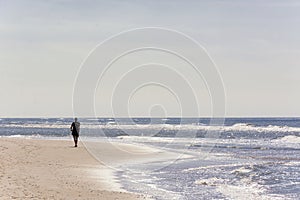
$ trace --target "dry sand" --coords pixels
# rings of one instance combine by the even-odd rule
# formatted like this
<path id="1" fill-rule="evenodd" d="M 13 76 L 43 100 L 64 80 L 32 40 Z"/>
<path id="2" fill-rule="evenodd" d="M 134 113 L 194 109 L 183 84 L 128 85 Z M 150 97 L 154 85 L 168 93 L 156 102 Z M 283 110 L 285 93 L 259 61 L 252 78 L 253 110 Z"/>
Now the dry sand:
<path id="1" fill-rule="evenodd" d="M 81 142 L 78 148 L 74 148 L 72 141 L 54 140 L 41 140 L 18 138 L 8 138 L 2 137 L 0 141 L 0 199 L 124 199 L 128 200 L 135 199 L 144 199 L 145 196 L 122 191 L 113 179 L 110 169 L 92 157 L 83 146 Z M 111 155 L 115 148 L 109 149 L 113 146 L 103 144 L 102 148 L 106 150 L 102 152 L 111 160 L 119 160 L 118 152 Z"/>

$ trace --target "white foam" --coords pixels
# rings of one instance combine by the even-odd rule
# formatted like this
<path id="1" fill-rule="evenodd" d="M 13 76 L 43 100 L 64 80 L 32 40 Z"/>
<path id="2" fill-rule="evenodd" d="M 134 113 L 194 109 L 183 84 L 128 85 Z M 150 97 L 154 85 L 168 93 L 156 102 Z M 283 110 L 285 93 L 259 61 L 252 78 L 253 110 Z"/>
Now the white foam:
<path id="1" fill-rule="evenodd" d="M 5 136 L 3 137 L 14 138 L 22 138 L 27 137 L 29 136 L 22 135 L 16 134 L 18 135 L 13 135 Z"/>
<path id="2" fill-rule="evenodd" d="M 185 172 L 194 171 L 198 171 L 200 170 L 213 168 L 228 167 L 234 167 L 242 165 L 240 164 L 225 164 L 223 165 L 214 165 L 204 166 L 193 168 L 189 168 L 182 171 Z M 243 165 L 249 165 L 253 163 L 251 163 L 243 163 Z"/>
<path id="3" fill-rule="evenodd" d="M 249 169 L 246 169 L 243 165 L 243 167 L 233 170 L 232 173 L 246 174 L 251 172 L 253 170 Z"/>
<path id="4" fill-rule="evenodd" d="M 69 125 L 60 124 L 52 123 L 54 124 L 45 123 L 43 124 L 5 124 L 1 125 L 1 127 L 14 128 L 64 128 L 62 129 L 68 128 L 71 126 Z"/>
<path id="5" fill-rule="evenodd" d="M 31 139 L 39 139 L 44 137 L 38 134 L 36 135 L 25 135 L 15 134 L 17 135 L 12 135 L 2 136 L 0 137 L 9 138 L 16 138 Z"/>
<path id="6" fill-rule="evenodd" d="M 215 187 L 217 191 L 221 193 L 230 199 L 241 200 L 250 199 L 248 200 L 255 199 L 270 200 L 274 200 L 285 199 L 280 196 L 271 195 L 266 193 L 266 189 L 259 185 L 259 184 L 252 182 L 250 178 L 248 177 L 244 179 L 241 180 L 238 185 L 231 185 L 226 182 L 226 180 L 215 177 L 211 177 L 213 178 L 204 179 L 200 179 L 195 181 L 195 184 L 206 186 Z M 246 173 L 250 172 L 251 170 L 250 170 L 243 167 L 240 168 L 233 171 L 233 172 Z"/>
<path id="7" fill-rule="evenodd" d="M 272 140 L 276 142 L 291 143 L 295 143 L 299 144 L 300 142 L 300 138 L 299 136 L 289 135 L 287 136 L 285 136 L 279 139 Z"/>
<path id="8" fill-rule="evenodd" d="M 231 199 L 239 200 L 243 200 L 247 199 L 252 200 L 250 199 L 273 200 L 285 199 L 282 197 L 271 195 L 269 195 L 265 194 L 265 189 L 256 184 L 252 183 L 253 184 L 249 184 L 233 185 L 226 184 L 218 185 L 216 190 L 220 192 Z"/>
<path id="9" fill-rule="evenodd" d="M 233 125 L 231 126 L 233 127 L 252 127 L 255 125 L 244 123 L 237 123 Z"/>
<path id="10" fill-rule="evenodd" d="M 286 166 L 296 166 L 300 165 L 300 161 L 292 161 L 287 163 L 283 164 Z"/>
<path id="11" fill-rule="evenodd" d="M 108 121 L 106 125 L 117 125 L 117 123 L 113 121 L 109 121 L 109 123 Z"/>
<path id="12" fill-rule="evenodd" d="M 195 181 L 195 184 L 200 185 L 214 186 L 219 185 L 219 184 L 224 182 L 223 180 L 215 177 L 207 179 L 200 179 Z"/>
<path id="13" fill-rule="evenodd" d="M 171 130 L 178 131 L 182 130 L 191 131 L 214 131 L 225 132 L 223 131 L 230 132 L 253 132 L 251 131 L 258 132 L 300 132 L 300 127 L 276 126 L 271 125 L 267 126 L 256 126 L 249 124 L 238 123 L 231 126 L 214 126 L 199 124 L 178 124 L 180 125 L 169 124 L 118 124 L 112 121 L 111 121 L 106 124 L 81 124 L 82 129 L 86 128 L 91 129 L 110 129 L 133 130 L 143 130 L 147 129 L 154 130 Z M 2 124 L 1 127 L 20 128 L 69 128 L 70 126 L 69 124 L 65 124 L 55 123 L 52 124 L 46 123 L 42 124 Z"/>
<path id="14" fill-rule="evenodd" d="M 241 179 L 237 185 L 226 184 L 220 184 L 216 186 L 216 190 L 220 192 L 230 199 L 240 200 L 251 199 L 271 200 L 275 200 L 284 199 L 282 196 L 278 195 L 271 194 L 267 194 L 267 190 L 261 185 L 255 182 L 253 182 L 252 178 L 253 174 L 248 175 L 250 176 L 245 176 Z M 243 166 L 239 168 L 232 171 L 232 173 L 246 174 L 251 172 L 253 170 L 249 169 L 247 169 Z"/>
<path id="15" fill-rule="evenodd" d="M 109 124 L 105 125 L 90 125 L 86 127 L 93 128 L 113 129 L 117 128 L 125 130 L 130 130 L 128 129 L 135 130 L 143 130 L 147 129 L 156 130 L 174 130 L 178 131 L 183 130 L 208 131 L 233 132 L 252 132 L 250 131 L 259 132 L 300 132 L 300 128 L 299 127 L 277 126 L 271 126 L 273 125 L 265 126 L 255 126 L 247 124 L 237 124 L 230 126 L 212 126 L 193 124 L 182 124 L 178 125 L 166 124 L 154 124 L 140 125 L 142 124 L 130 125 Z"/>

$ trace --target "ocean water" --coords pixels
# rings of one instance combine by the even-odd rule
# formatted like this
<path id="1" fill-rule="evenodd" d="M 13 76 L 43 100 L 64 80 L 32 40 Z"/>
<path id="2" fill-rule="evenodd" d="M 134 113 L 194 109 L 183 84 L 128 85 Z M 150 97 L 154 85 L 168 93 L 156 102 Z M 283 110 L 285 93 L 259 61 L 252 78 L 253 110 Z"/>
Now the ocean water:
<path id="1" fill-rule="evenodd" d="M 119 142 L 150 146 L 154 148 L 175 152 L 179 155 L 176 159 L 169 159 L 165 161 L 151 162 L 137 165 L 133 164 L 122 165 L 118 168 L 117 175 L 125 190 L 146 194 L 155 199 L 260 199 L 300 199 L 300 118 L 226 118 L 223 125 L 212 123 L 211 119 L 203 118 L 199 119 L 193 118 L 138 118 L 130 119 L 120 118 L 116 119 L 108 118 L 102 118 L 96 119 L 86 118 L 81 120 L 81 137 L 95 139 L 104 137 Z M 1 118 L 0 123 L 0 136 L 12 137 L 55 138 L 68 138 L 70 133 L 69 129 L 72 119 L 68 118 L 34 118 L 30 119 L 10 118 Z"/>

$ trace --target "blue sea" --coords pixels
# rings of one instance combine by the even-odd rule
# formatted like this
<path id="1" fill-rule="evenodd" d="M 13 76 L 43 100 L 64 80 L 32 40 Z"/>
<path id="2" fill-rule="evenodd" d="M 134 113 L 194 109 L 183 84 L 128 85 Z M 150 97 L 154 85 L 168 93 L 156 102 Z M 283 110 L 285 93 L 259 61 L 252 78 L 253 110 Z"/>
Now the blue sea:
<path id="1" fill-rule="evenodd" d="M 300 118 L 226 118 L 223 124 L 212 123 L 211 119 L 205 118 L 92 118 L 82 118 L 81 123 L 81 137 L 83 141 L 87 138 L 93 140 L 108 138 L 109 140 L 138 145 L 149 146 L 153 148 L 171 152 L 175 152 L 181 155 L 176 159 L 157 162 L 153 161 L 142 164 L 129 164 L 119 167 L 116 174 L 123 188 L 129 191 L 141 193 L 148 195 L 154 199 L 189 199 L 193 200 L 204 199 L 300 199 Z M 71 118 L 1 118 L 0 123 L 0 137 L 8 137 L 69 139 Z"/>

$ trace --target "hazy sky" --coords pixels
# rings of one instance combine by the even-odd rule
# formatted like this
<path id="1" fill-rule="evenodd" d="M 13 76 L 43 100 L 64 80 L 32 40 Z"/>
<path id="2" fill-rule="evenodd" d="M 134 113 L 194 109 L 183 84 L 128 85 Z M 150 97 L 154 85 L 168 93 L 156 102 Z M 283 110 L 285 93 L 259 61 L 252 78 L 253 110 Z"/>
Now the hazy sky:
<path id="1" fill-rule="evenodd" d="M 55 117 L 72 116 L 72 91 L 77 72 L 81 64 L 95 46 L 112 35 L 129 29 L 149 26 L 169 28 L 185 33 L 199 42 L 208 52 L 218 67 L 222 77 L 226 91 L 226 116 L 299 116 L 300 108 L 300 5 L 300 1 L 250 1 L 218 0 L 197 1 L 165 0 L 161 1 L 131 0 L 116 1 L 70 0 L 60 0 L 46 1 L 32 0 L 16 1 L 0 0 L 0 91 L 1 95 L 0 116 L 5 117 L 25 116 L 30 117 Z M 142 110 L 144 101 L 149 106 L 153 100 L 153 106 L 160 103 L 160 96 L 163 104 L 169 99 L 174 102 L 173 97 L 167 94 L 159 96 L 161 88 L 156 89 L 151 87 L 136 95 L 135 100 L 139 106 L 130 105 L 131 112 L 137 115 L 149 115 L 148 110 Z M 110 115 L 109 111 L 99 109 L 98 116 Z M 209 115 L 209 111 L 204 109 L 201 115 L 205 116 Z M 210 107 L 203 101 L 201 107 Z M 161 112 L 154 109 L 156 115 Z M 176 112 L 168 111 L 175 116 Z M 142 54 L 139 58 L 144 59 Z"/>

